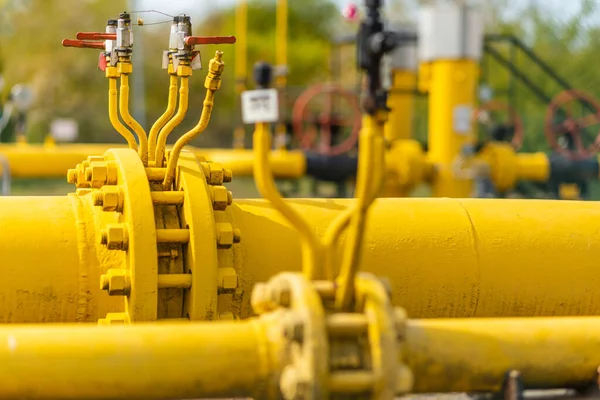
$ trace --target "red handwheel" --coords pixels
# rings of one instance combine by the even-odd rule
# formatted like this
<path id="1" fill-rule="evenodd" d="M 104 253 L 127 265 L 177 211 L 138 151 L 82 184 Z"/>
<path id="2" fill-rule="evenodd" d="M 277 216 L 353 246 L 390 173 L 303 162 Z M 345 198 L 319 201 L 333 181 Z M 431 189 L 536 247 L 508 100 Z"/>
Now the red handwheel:
<path id="1" fill-rule="evenodd" d="M 513 136 L 510 142 L 514 149 L 517 150 L 522 146 L 524 138 L 524 132 L 522 120 L 518 113 L 507 103 L 496 100 L 492 100 L 486 103 L 485 103 L 473 111 L 473 122 L 481 121 L 482 117 L 487 113 L 494 112 L 504 112 L 508 114 L 508 123 L 514 127 L 514 131 Z"/>
<path id="2" fill-rule="evenodd" d="M 296 99 L 292 112 L 292 121 L 294 136 L 303 150 L 315 150 L 320 153 L 328 155 L 338 155 L 350 151 L 356 144 L 361 124 L 361 112 L 357 97 L 352 93 L 338 86 L 329 84 L 318 84 L 307 89 Z M 341 142 L 337 144 L 331 144 L 333 126 L 338 126 L 346 131 L 347 137 Z M 344 101 L 346 107 L 339 107 L 339 111 L 343 111 L 349 116 L 343 117 L 334 115 L 333 106 L 338 98 Z M 317 146 L 317 137 L 319 141 Z"/>
<path id="3" fill-rule="evenodd" d="M 591 144 L 587 145 L 583 141 L 582 131 L 586 128 L 593 125 L 600 124 L 600 103 L 591 95 L 585 92 L 578 90 L 572 89 L 561 92 L 553 98 L 546 111 L 544 127 L 544 132 L 549 145 L 554 150 L 570 158 L 586 158 L 596 153 L 600 148 L 600 130 Z M 574 116 L 573 108 L 568 105 L 574 105 L 576 102 L 586 104 L 591 108 L 591 112 L 584 116 L 578 117 Z M 574 149 L 567 146 L 562 146 L 559 140 L 562 137 L 571 137 Z M 560 109 L 564 110 L 564 116 L 563 121 L 556 123 L 556 117 Z"/>

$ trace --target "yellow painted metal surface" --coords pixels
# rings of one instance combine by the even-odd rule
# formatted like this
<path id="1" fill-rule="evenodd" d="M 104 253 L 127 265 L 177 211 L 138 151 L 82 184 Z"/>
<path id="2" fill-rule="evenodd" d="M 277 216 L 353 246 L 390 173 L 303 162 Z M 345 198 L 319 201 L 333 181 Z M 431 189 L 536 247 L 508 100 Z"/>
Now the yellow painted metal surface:
<path id="1" fill-rule="evenodd" d="M 252 176 L 255 161 L 252 150 L 248 150 L 236 149 L 232 150 L 210 149 L 192 149 L 196 155 L 201 155 L 208 160 L 218 162 L 227 168 L 230 168 L 235 176 Z M 282 178 L 299 178 L 305 175 L 306 169 L 306 159 L 303 152 L 299 151 L 279 151 L 275 150 L 270 153 L 269 162 L 274 176 Z"/>
<path id="2" fill-rule="evenodd" d="M 265 334 L 256 322 L 234 323 L 168 324 L 111 327 L 101 327 L 76 325 L 14 326 L 0 328 L 0 373 L 2 377 L 0 398 L 72 399 L 98 398 L 125 399 L 140 398 L 149 399 L 243 397 L 265 398 L 268 390 L 273 390 L 273 382 L 268 380 L 276 369 L 270 358 L 276 355 L 267 352 Z"/>
<path id="3" fill-rule="evenodd" d="M 393 142 L 385 155 L 386 173 L 385 173 L 383 186 L 380 197 L 407 197 L 415 186 L 428 179 L 432 174 L 432 166 L 428 161 L 426 155 L 420 143 L 414 140 L 409 140 L 400 139 Z M 393 111 L 390 115 L 394 114 Z"/>
<path id="4" fill-rule="evenodd" d="M 392 85 L 388 97 L 387 105 L 391 110 L 388 121 L 385 127 L 385 137 L 388 142 L 403 139 L 412 139 L 413 135 L 413 126 L 416 83 L 417 79 L 416 75 L 416 71 L 404 70 L 396 70 L 392 72 Z"/>
<path id="5" fill-rule="evenodd" d="M 429 90 L 428 137 L 428 159 L 438 167 L 437 174 L 432 184 L 432 193 L 434 197 L 470 197 L 472 189 L 472 182 L 468 180 L 458 180 L 453 175 L 451 165 L 465 144 L 474 143 L 475 138 L 471 120 L 472 111 L 475 104 L 476 87 L 478 76 L 478 66 L 476 61 L 468 60 L 437 60 L 430 64 L 428 68 L 421 70 L 428 73 L 422 78 L 428 81 Z"/>
<path id="6" fill-rule="evenodd" d="M 390 278 L 394 291 L 393 303 L 405 307 L 412 317 L 480 317 L 546 315 L 591 315 L 600 313 L 600 294 L 596 289 L 596 261 L 600 256 L 600 233 L 593 222 L 600 219 L 600 206 L 594 202 L 557 202 L 537 200 L 378 199 L 370 212 L 360 269 Z M 0 282 L 0 322 L 94 321 L 109 312 L 122 311 L 121 302 L 99 290 L 99 276 L 111 267 L 118 268 L 122 262 L 122 252 L 109 252 L 100 246 L 95 226 L 101 218 L 115 218 L 91 212 L 91 195 L 52 197 L 0 197 L 0 267 L 3 278 Z M 223 307 L 246 318 L 250 313 L 249 299 L 251 286 L 283 270 L 299 271 L 301 267 L 298 235 L 266 201 L 252 199 L 237 200 L 223 212 L 232 225 L 244 233 L 241 242 L 227 258 L 238 274 L 239 286 L 237 291 Z M 321 236 L 334 219 L 352 204 L 353 200 L 299 199 L 286 201 L 305 217 L 313 230 Z"/>
<path id="7" fill-rule="evenodd" d="M 406 333 L 406 359 L 415 377 L 413 392 L 467 392 L 500 391 L 505 373 L 513 369 L 521 372 L 524 385 L 528 388 L 548 388 L 587 387 L 594 382 L 600 354 L 600 319 L 593 317 L 576 318 L 530 318 L 434 320 L 409 320 Z"/>

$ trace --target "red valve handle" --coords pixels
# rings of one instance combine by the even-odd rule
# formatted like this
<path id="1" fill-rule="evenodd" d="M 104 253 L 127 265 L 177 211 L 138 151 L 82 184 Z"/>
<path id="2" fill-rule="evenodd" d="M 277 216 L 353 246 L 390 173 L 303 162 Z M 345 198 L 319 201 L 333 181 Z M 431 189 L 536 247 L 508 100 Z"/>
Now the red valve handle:
<path id="1" fill-rule="evenodd" d="M 82 40 L 116 40 L 116 35 L 115 33 L 93 32 L 78 32 L 76 36 L 77 39 Z"/>
<path id="2" fill-rule="evenodd" d="M 208 36 L 204 37 L 198 36 L 190 36 L 185 38 L 185 43 L 188 45 L 195 45 L 218 44 L 233 44 L 237 41 L 235 36 Z"/>
<path id="3" fill-rule="evenodd" d="M 105 43 L 103 42 L 89 42 L 78 40 L 63 39 L 62 44 L 65 47 L 88 48 L 98 49 L 101 50 L 105 50 Z"/>

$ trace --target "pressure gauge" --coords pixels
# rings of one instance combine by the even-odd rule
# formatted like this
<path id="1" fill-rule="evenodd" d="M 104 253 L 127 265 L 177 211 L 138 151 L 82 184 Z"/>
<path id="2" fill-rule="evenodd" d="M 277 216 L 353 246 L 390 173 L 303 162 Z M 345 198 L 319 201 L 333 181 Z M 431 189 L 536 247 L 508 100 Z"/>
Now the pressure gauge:
<path id="1" fill-rule="evenodd" d="M 11 90 L 11 95 L 13 102 L 18 111 L 24 112 L 28 110 L 31 106 L 34 100 L 33 95 L 31 88 L 25 85 L 17 84 Z"/>

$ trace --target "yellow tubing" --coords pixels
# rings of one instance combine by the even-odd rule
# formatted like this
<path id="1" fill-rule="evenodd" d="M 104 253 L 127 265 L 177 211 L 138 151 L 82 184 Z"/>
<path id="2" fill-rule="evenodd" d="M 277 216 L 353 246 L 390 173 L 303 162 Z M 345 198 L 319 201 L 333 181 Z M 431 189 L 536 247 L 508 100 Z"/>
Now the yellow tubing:
<path id="1" fill-rule="evenodd" d="M 520 370 L 525 388 L 552 388 L 589 387 L 595 382 L 600 352 L 600 318 L 592 317 L 576 318 L 532 318 L 409 320 L 407 329 L 405 350 L 407 363 L 415 376 L 413 392 L 479 392 L 500 391 L 505 373 L 511 370 Z"/>
<path id="2" fill-rule="evenodd" d="M 109 77 L 109 89 L 108 108 L 110 121 L 115 130 L 127 141 L 128 147 L 137 151 L 138 147 L 134 135 L 121 123 L 118 117 L 117 98 L 117 78 L 113 77 Z"/>
<path id="3" fill-rule="evenodd" d="M 360 269 L 390 278 L 394 293 L 393 302 L 406 308 L 412 318 L 445 317 L 547 316 L 600 314 L 600 293 L 597 289 L 597 261 L 600 257 L 600 233 L 595 222 L 600 220 L 600 202 L 491 199 L 455 199 L 379 198 L 372 206 L 366 226 Z M 95 219 L 112 213 L 92 213 L 91 195 L 81 196 L 29 197 L 0 197 L 0 321 L 7 323 L 53 321 L 69 322 L 82 321 L 94 322 L 112 311 L 122 311 L 122 298 L 109 296 L 99 290 L 99 276 L 110 268 L 120 268 L 124 252 L 107 251 L 99 242 Z M 243 318 L 250 315 L 250 290 L 256 282 L 263 282 L 282 270 L 301 271 L 301 248 L 298 233 L 270 202 L 257 199 L 237 200 L 221 214 L 241 233 L 242 241 L 234 246 L 231 264 L 238 273 L 240 295 L 230 301 Z M 355 200 L 315 199 L 284 200 L 294 211 L 304 217 L 311 231 L 321 238 L 337 216 L 355 204 Z M 213 220 L 213 214 L 206 214 L 206 220 Z M 346 237 L 342 235 L 339 243 L 343 246 Z"/>
<path id="4" fill-rule="evenodd" d="M 142 127 L 131 115 L 129 111 L 129 93 L 128 74 L 120 74 L 120 90 L 119 105 L 121 116 L 124 122 L 134 131 L 138 138 L 139 144 L 139 154 L 143 164 L 147 167 L 148 161 L 148 140 L 146 132 Z"/>
<path id="5" fill-rule="evenodd" d="M 292 209 L 282 198 L 273 180 L 273 175 L 270 169 L 269 162 L 269 155 L 271 147 L 269 128 L 268 124 L 264 123 L 257 123 L 253 138 L 253 145 L 256 156 L 254 173 L 256 185 L 260 193 L 266 200 L 270 201 L 273 206 L 299 233 L 300 237 L 302 252 L 302 270 L 308 279 L 314 279 L 318 274 L 317 268 L 321 252 L 320 245 L 310 227 L 300 213 Z"/>
<path id="6" fill-rule="evenodd" d="M 2 377 L 0 398 L 73 399 L 99 398 L 122 399 L 142 398 L 146 399 L 246 397 L 271 398 L 266 392 L 274 385 L 269 381 L 275 368 L 268 358 L 274 356 L 267 351 L 265 334 L 258 322 L 224 322 L 197 324 L 168 324 L 109 327 L 73 325 L 52 326 L 14 326 L 0 328 L 0 373 Z"/>
<path id="7" fill-rule="evenodd" d="M 157 167 L 163 167 L 165 150 L 167 139 L 170 134 L 183 120 L 187 111 L 189 90 L 188 85 L 188 77 L 183 75 L 180 79 L 179 98 L 179 104 L 178 109 L 174 117 L 161 129 L 157 139 L 155 159 L 155 163 Z"/>
<path id="8" fill-rule="evenodd" d="M 177 100 L 177 83 L 178 79 L 176 75 L 170 73 L 169 78 L 169 90 L 167 107 L 165 111 L 153 125 L 149 133 L 148 144 L 148 154 L 150 161 L 153 161 L 155 157 L 156 145 L 159 132 L 172 117 L 175 111 Z"/>
<path id="9" fill-rule="evenodd" d="M 336 294 L 336 306 L 340 309 L 349 309 L 354 291 L 354 279 L 358 266 L 358 260 L 363 242 L 367 212 L 381 187 L 381 174 L 370 175 L 375 171 L 384 171 L 384 165 L 383 120 L 378 120 L 378 116 L 364 115 L 361 131 L 361 149 L 359 155 L 356 194 L 356 208 L 351 217 L 347 242 L 345 246 L 339 274 L 336 280 L 338 287 Z M 336 251 L 332 247 L 329 251 Z"/>
<path id="10" fill-rule="evenodd" d="M 523 180 L 539 182 L 544 182 L 548 180 L 550 175 L 550 162 L 546 154 L 541 152 L 535 153 L 516 153 L 517 169 L 517 173 L 518 179 Z"/>
<path id="11" fill-rule="evenodd" d="M 389 114 L 389 119 L 385 127 L 385 138 L 390 143 L 399 140 L 413 139 L 413 126 L 415 95 L 417 77 L 416 71 L 410 70 L 392 70 L 392 86 L 390 89 L 387 104 L 391 111 Z"/>
<path id="12" fill-rule="evenodd" d="M 184 147 L 192 140 L 204 131 L 208 125 L 214 104 L 214 91 L 210 90 L 207 90 L 203 104 L 202 112 L 198 123 L 190 130 L 177 140 L 172 149 L 170 154 L 163 184 L 163 190 L 170 190 L 175 174 L 179 156 Z"/>

